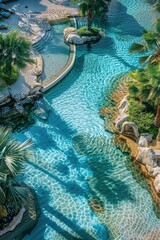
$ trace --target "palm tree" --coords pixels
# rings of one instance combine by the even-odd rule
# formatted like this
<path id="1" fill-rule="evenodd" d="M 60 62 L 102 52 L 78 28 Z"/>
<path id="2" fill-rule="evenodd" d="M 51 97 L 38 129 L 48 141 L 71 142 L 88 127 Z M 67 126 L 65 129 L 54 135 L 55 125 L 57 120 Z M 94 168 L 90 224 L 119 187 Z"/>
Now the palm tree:
<path id="1" fill-rule="evenodd" d="M 157 0 L 155 4 L 153 6 L 154 10 L 156 10 L 160 12 L 160 0 Z"/>
<path id="2" fill-rule="evenodd" d="M 7 81 L 7 85 L 11 85 L 18 78 L 19 70 L 25 68 L 28 62 L 29 63 L 34 63 L 34 62 L 31 58 L 31 45 L 30 41 L 20 34 L 20 32 L 16 30 L 13 30 L 7 34 L 0 34 L 0 76 L 3 80 Z"/>
<path id="3" fill-rule="evenodd" d="M 29 158 L 33 156 L 31 150 L 29 150 L 32 145 L 32 141 L 28 140 L 22 143 L 20 143 L 17 141 L 10 138 L 11 133 L 11 129 L 7 127 L 2 127 L 1 125 L 0 130 L 0 203 L 2 206 L 5 202 L 11 205 L 15 208 L 21 206 L 25 201 L 27 196 L 26 192 L 26 188 L 20 185 L 16 180 L 16 178 L 18 174 L 22 169 L 24 164 Z"/>
<path id="4" fill-rule="evenodd" d="M 87 16 L 87 22 L 88 30 L 91 31 L 92 22 L 94 18 L 95 17 L 104 16 L 105 14 L 108 10 L 108 6 L 111 1 L 112 0 L 71 0 L 79 3 L 78 7 L 80 12 L 83 17 Z"/>
<path id="5" fill-rule="evenodd" d="M 143 53 L 143 54 L 149 51 L 151 52 L 149 54 L 139 58 L 139 63 L 143 65 L 144 64 L 148 63 L 153 64 L 159 64 L 160 62 L 160 18 L 157 18 L 154 24 L 155 26 L 155 32 L 151 31 L 145 31 L 143 35 L 142 36 L 142 42 L 137 42 L 133 43 L 129 49 L 129 51 L 131 54 L 136 52 Z"/>
<path id="6" fill-rule="evenodd" d="M 146 68 L 134 71 L 130 73 L 131 78 L 129 82 L 128 83 L 130 96 L 134 97 L 138 99 L 142 102 L 146 102 L 151 103 L 155 106 L 157 107 L 157 109 L 154 123 L 157 127 L 158 126 L 160 125 L 160 76 L 160 65 L 148 65 Z"/>
<path id="7" fill-rule="evenodd" d="M 0 76 L 0 92 L 3 91 L 6 87 L 8 90 L 8 92 L 11 99 L 12 99 L 12 95 L 10 85 L 11 85 L 10 81 L 12 81 L 7 78 L 6 80 L 2 80 Z"/>

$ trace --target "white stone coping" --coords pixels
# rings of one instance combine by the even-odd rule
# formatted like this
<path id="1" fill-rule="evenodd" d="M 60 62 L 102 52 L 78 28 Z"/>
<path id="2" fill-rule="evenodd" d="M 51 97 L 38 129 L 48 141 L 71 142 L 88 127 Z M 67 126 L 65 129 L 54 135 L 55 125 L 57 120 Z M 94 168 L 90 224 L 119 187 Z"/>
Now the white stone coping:
<path id="1" fill-rule="evenodd" d="M 74 44 L 70 44 L 70 55 L 68 60 L 64 67 L 63 67 L 59 73 L 52 77 L 47 81 L 42 82 L 42 90 L 40 91 L 44 92 L 48 91 L 50 89 L 58 83 L 70 72 L 74 65 L 76 57 L 76 46 Z M 64 22 L 68 21 L 68 18 L 64 17 L 65 18 L 55 19 L 50 21 L 50 23 L 55 23 Z M 76 25 L 76 21 L 74 17 L 73 20 L 75 25 Z"/>
<path id="2" fill-rule="evenodd" d="M 76 55 L 76 46 L 72 44 L 70 44 L 70 55 L 68 60 L 66 64 L 61 70 L 59 73 L 52 77 L 47 81 L 42 82 L 42 92 L 46 92 L 47 91 L 55 85 L 61 80 L 70 72 L 73 67 L 75 61 Z M 62 18 L 51 19 L 47 19 L 49 23 L 56 23 L 69 21 L 69 19 L 65 17 L 60 17 Z M 41 40 L 45 36 L 46 32 L 42 32 L 42 33 L 38 35 L 38 36 L 31 40 L 33 45 Z M 74 17 L 73 20 L 75 25 L 76 25 L 76 21 Z M 42 65 L 41 68 L 42 70 Z M 43 60 L 42 61 L 43 63 Z"/>
<path id="3" fill-rule="evenodd" d="M 24 207 L 22 207 L 18 214 L 17 214 L 6 228 L 2 230 L 0 230 L 0 236 L 1 236 L 9 232 L 14 230 L 17 226 L 19 224 L 20 224 L 23 218 L 23 216 L 26 210 Z"/>
<path id="4" fill-rule="evenodd" d="M 54 86 L 59 82 L 70 72 L 73 67 L 76 57 L 76 46 L 71 44 L 70 45 L 70 56 L 68 61 L 66 65 L 62 69 L 58 75 L 54 76 L 50 79 L 49 80 L 42 83 L 42 92 L 46 92 L 47 91 Z"/>

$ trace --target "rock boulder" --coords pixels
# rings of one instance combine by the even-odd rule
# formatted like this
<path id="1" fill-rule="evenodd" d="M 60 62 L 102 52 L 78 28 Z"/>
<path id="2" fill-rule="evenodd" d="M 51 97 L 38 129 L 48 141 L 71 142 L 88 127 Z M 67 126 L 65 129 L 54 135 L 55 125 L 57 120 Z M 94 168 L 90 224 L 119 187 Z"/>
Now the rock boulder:
<path id="1" fill-rule="evenodd" d="M 84 42 L 83 38 L 82 38 L 75 33 L 71 33 L 66 37 L 65 41 L 70 43 L 73 44 L 80 45 L 84 43 Z"/>
<path id="2" fill-rule="evenodd" d="M 95 43 L 99 41 L 101 37 L 101 35 L 97 36 L 90 36 L 92 37 L 86 36 L 82 36 L 82 37 L 78 35 L 76 28 L 70 27 L 69 27 L 65 29 L 64 32 L 64 36 L 65 42 L 67 42 L 71 44 L 80 45 L 88 43 Z"/>
<path id="3" fill-rule="evenodd" d="M 138 138 L 139 136 L 138 126 L 136 124 L 132 122 L 125 122 L 127 121 L 123 122 L 121 130 L 121 133 L 124 134 L 129 135 L 127 136 Z"/>
<path id="4" fill-rule="evenodd" d="M 154 160 L 154 156 L 155 154 L 153 150 L 149 148 L 145 147 L 139 147 L 138 149 L 139 151 L 136 159 L 137 161 L 146 165 L 148 165 L 152 167 L 156 167 L 157 166 L 157 162 L 158 161 Z"/>
<path id="5" fill-rule="evenodd" d="M 76 31 L 76 28 L 72 27 L 67 27 L 69 28 L 65 28 L 64 31 L 64 37 L 66 38 L 68 35 L 72 33 L 76 33 L 77 29 Z"/>
<path id="6" fill-rule="evenodd" d="M 150 176 L 151 175 L 152 177 L 156 177 L 159 173 L 160 175 L 160 167 L 158 166 L 154 167 L 150 167 L 152 166 L 146 164 L 146 168 Z"/>
<path id="7" fill-rule="evenodd" d="M 36 82 L 32 83 L 33 84 L 29 87 L 32 89 L 29 91 L 29 95 L 33 95 L 40 91 L 42 89 L 42 85 L 40 84 L 41 83 Z"/>
<path id="8" fill-rule="evenodd" d="M 154 186 L 157 192 L 160 193 L 160 174 L 158 174 L 155 178 L 154 182 Z"/>
<path id="9" fill-rule="evenodd" d="M 122 125 L 125 121 L 126 122 L 129 118 L 129 116 L 125 113 L 124 113 L 120 115 L 116 118 L 115 123 L 116 128 L 120 131 L 121 131 Z"/>
<path id="10" fill-rule="evenodd" d="M 33 110 L 33 114 L 40 119 L 46 120 L 48 117 L 49 113 L 47 112 L 42 108 L 38 108 L 38 109 Z"/>
<path id="11" fill-rule="evenodd" d="M 140 147 L 148 147 L 150 142 L 152 141 L 152 135 L 147 133 L 145 134 L 141 134 L 139 139 L 138 144 Z"/>
<path id="12" fill-rule="evenodd" d="M 124 97 L 120 103 L 119 108 L 118 106 L 119 110 L 120 115 L 121 114 L 125 113 L 128 107 L 128 95 Z"/>

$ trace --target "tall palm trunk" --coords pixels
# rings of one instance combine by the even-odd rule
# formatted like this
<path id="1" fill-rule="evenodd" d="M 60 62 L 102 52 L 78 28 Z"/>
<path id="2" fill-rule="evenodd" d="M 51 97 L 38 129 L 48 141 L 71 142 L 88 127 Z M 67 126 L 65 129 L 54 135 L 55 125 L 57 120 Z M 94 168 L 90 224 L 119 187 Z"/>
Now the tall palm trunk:
<path id="1" fill-rule="evenodd" d="M 90 10 L 89 10 L 87 15 L 88 27 L 88 31 L 91 31 L 92 19 L 92 15 Z"/>
<path id="2" fill-rule="evenodd" d="M 160 124 L 160 104 L 158 104 L 157 109 L 157 110 L 154 122 L 155 126 L 159 126 Z"/>
<path id="3" fill-rule="evenodd" d="M 8 86 L 7 90 L 8 89 L 9 96 L 11 100 L 15 100 L 14 99 L 12 96 L 11 87 Z"/>

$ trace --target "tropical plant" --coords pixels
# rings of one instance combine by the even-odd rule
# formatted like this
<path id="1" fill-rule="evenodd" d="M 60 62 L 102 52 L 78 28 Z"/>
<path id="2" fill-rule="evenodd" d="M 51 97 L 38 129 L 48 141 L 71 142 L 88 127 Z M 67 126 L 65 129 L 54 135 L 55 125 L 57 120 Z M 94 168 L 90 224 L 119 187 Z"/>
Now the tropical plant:
<path id="1" fill-rule="evenodd" d="M 160 62 L 160 18 L 157 18 L 155 21 L 154 26 L 155 24 L 155 32 L 149 30 L 144 32 L 144 33 L 142 36 L 142 42 L 137 42 L 133 43 L 129 49 L 129 51 L 131 54 L 136 52 L 143 53 L 143 54 L 149 52 L 149 54 L 139 58 L 139 63 L 143 65 L 147 63 L 154 64 L 159 64 Z"/>
<path id="2" fill-rule="evenodd" d="M 29 63 L 34 63 L 33 59 L 31 57 L 31 45 L 30 41 L 23 36 L 22 36 L 18 30 L 13 30 L 6 34 L 0 34 L 0 78 L 4 80 L 5 81 L 7 85 L 11 85 L 13 82 L 17 80 L 19 72 L 19 70 L 25 68 L 28 62 Z"/>
<path id="3" fill-rule="evenodd" d="M 91 31 L 88 30 L 87 26 L 85 26 L 81 27 L 81 28 L 77 30 L 78 35 L 81 36 L 98 36 L 99 35 L 100 29 L 96 27 L 92 27 Z"/>
<path id="4" fill-rule="evenodd" d="M 27 195 L 26 192 L 26 187 L 21 186 L 16 180 L 16 178 L 18 174 L 22 170 L 24 162 L 25 163 L 31 156 L 32 158 L 32 152 L 30 149 L 31 145 L 32 147 L 32 141 L 28 140 L 22 143 L 19 143 L 18 141 L 11 139 L 11 129 L 7 127 L 2 127 L 1 125 L 0 130 L 0 204 L 2 205 L 5 203 L 7 203 L 15 208 L 16 208 L 22 205 L 26 200 Z"/>
<path id="5" fill-rule="evenodd" d="M 158 126 L 160 125 L 160 65 L 148 65 L 146 68 L 134 71 L 130 73 L 131 78 L 128 83 L 129 91 L 130 96 L 140 100 L 141 102 L 145 102 L 150 104 L 156 107 L 157 108 L 156 115 L 154 122 L 155 125 Z"/>
<path id="6" fill-rule="evenodd" d="M 95 17 L 104 16 L 105 14 L 108 10 L 109 2 L 110 4 L 111 0 L 73 0 L 71 1 L 79 3 L 78 8 L 82 17 L 86 17 L 87 15 L 87 23 L 88 31 L 91 31 L 91 28 L 93 20 Z"/>
<path id="7" fill-rule="evenodd" d="M 147 106 L 143 103 L 140 102 L 140 101 L 133 98 L 129 98 L 129 104 L 128 109 L 129 121 L 134 122 L 138 127 L 140 132 L 143 133 L 148 132 L 153 135 L 154 139 L 157 135 L 158 131 L 158 127 L 154 126 L 154 113 L 148 109 L 147 110 Z"/>
<path id="8" fill-rule="evenodd" d="M 159 11 L 160 13 L 160 0 L 157 0 L 155 4 L 153 5 L 153 9 Z"/>

